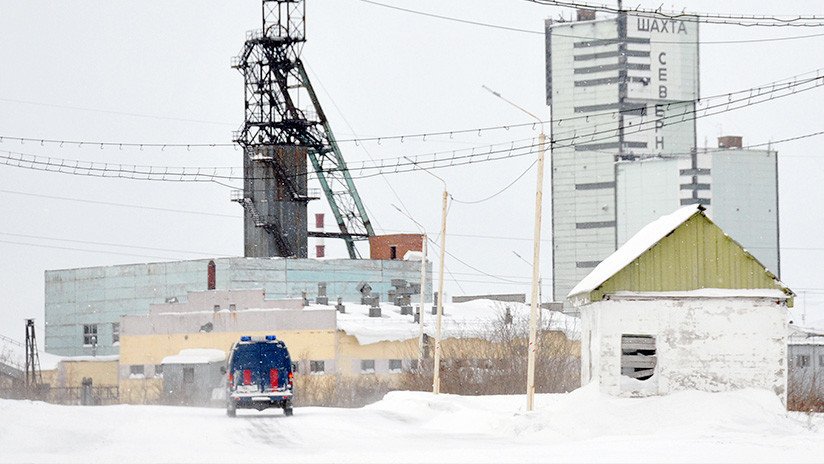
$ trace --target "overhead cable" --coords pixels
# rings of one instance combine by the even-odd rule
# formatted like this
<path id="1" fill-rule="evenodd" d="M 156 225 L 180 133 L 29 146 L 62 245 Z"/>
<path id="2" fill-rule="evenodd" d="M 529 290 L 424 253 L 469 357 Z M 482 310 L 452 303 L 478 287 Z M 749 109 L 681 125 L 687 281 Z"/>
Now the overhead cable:
<path id="1" fill-rule="evenodd" d="M 604 4 L 595 4 L 576 1 L 558 0 L 524 0 L 530 3 L 576 9 L 583 9 L 618 14 L 623 13 L 656 19 L 674 21 L 678 20 L 714 24 L 732 25 L 750 27 L 819 27 L 824 26 L 824 16 L 810 15 L 753 15 L 731 14 L 704 12 L 676 12 L 664 11 L 660 7 L 654 10 L 640 8 L 640 7 L 622 9 Z"/>

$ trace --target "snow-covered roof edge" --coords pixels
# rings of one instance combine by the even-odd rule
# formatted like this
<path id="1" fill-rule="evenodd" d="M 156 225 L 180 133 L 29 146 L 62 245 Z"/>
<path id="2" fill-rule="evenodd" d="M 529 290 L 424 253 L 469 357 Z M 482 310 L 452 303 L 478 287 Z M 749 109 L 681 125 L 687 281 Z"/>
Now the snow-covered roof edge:
<path id="1" fill-rule="evenodd" d="M 576 306 L 589 301 L 587 295 L 594 291 L 610 278 L 627 266 L 696 214 L 700 214 L 710 221 L 703 213 L 706 209 L 700 205 L 688 205 L 677 210 L 669 215 L 663 216 L 644 227 L 617 250 L 603 261 L 589 274 L 573 288 L 567 296 Z M 745 254 L 758 263 L 788 298 L 788 306 L 792 308 L 792 298 L 796 295 L 742 245 L 731 237 L 725 234 L 726 237 L 743 250 Z"/>
<path id="2" fill-rule="evenodd" d="M 226 358 L 226 354 L 223 350 L 207 348 L 198 348 L 194 349 L 182 349 L 178 354 L 164 357 L 160 364 L 205 364 L 219 362 L 223 362 Z"/>
<path id="3" fill-rule="evenodd" d="M 587 294 L 593 291 L 648 250 L 694 215 L 704 211 L 703 207 L 699 205 L 690 205 L 681 208 L 650 223 L 643 228 L 613 253 L 600 263 L 570 291 L 566 298 L 571 298 L 576 295 Z"/>
<path id="4" fill-rule="evenodd" d="M 739 289 L 717 288 L 702 288 L 693 290 L 666 291 L 648 292 L 619 291 L 611 294 L 611 297 L 624 298 L 729 298 L 733 297 L 738 298 L 753 298 L 786 299 L 791 297 L 779 289 Z"/>

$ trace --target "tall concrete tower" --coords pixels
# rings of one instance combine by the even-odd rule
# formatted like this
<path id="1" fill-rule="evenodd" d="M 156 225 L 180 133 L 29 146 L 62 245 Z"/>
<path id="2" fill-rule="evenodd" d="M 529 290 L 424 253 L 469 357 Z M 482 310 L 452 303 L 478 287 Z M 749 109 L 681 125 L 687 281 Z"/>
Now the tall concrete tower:
<path id="1" fill-rule="evenodd" d="M 547 103 L 551 109 L 553 139 L 552 174 L 553 296 L 555 301 L 563 301 L 571 288 L 646 223 L 677 208 L 679 203 L 679 184 L 697 183 L 694 110 L 699 91 L 698 62 L 698 22 L 686 19 L 676 21 L 634 16 L 628 12 L 606 19 L 597 19 L 592 11 L 579 11 L 578 20 L 569 22 L 546 21 Z M 624 170 L 624 165 L 668 153 L 685 153 L 696 176 L 688 171 L 666 180 L 649 177 L 631 180 Z M 697 194 L 680 204 L 703 203 Z"/>

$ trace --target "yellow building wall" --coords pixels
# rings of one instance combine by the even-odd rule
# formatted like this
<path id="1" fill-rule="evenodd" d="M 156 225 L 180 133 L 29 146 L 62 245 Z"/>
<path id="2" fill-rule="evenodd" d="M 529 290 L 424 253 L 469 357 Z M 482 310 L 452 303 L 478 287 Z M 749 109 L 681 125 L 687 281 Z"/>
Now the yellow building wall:
<path id="1" fill-rule="evenodd" d="M 696 213 L 675 230 L 605 282 L 590 294 L 591 301 L 599 301 L 606 294 L 622 291 L 653 292 L 662 291 L 685 291 L 706 288 L 743 289 L 777 289 L 789 291 L 776 282 L 775 276 L 764 268 L 756 259 L 704 215 Z M 787 306 L 793 306 L 790 298 Z"/>
<path id="2" fill-rule="evenodd" d="M 155 403 L 160 399 L 163 386 L 163 377 L 149 375 L 148 370 L 145 378 L 128 378 L 128 370 L 130 365 L 159 365 L 165 357 L 178 354 L 182 349 L 211 348 L 223 350 L 228 356 L 232 345 L 244 335 L 255 337 L 263 337 L 272 333 L 271 331 L 261 332 L 246 332 L 240 333 L 192 333 L 188 334 L 120 335 L 120 363 L 124 368 L 124 375 L 119 382 L 121 402 L 135 404 L 148 404 Z M 335 359 L 335 330 L 322 330 L 320 331 L 278 331 L 276 336 L 286 344 L 293 360 L 299 360 L 303 354 L 312 359 Z"/>
<path id="3" fill-rule="evenodd" d="M 55 380 L 57 384 L 52 383 L 53 386 L 68 387 L 81 387 L 83 378 L 91 378 L 94 386 L 118 386 L 118 360 L 96 361 L 80 361 L 64 360 L 60 362 L 57 372 Z"/>
<path id="4" fill-rule="evenodd" d="M 232 345 L 244 335 L 260 337 L 271 334 L 271 330 L 266 332 L 217 333 L 164 334 L 154 335 L 121 335 L 120 344 L 120 363 L 125 366 L 132 365 L 160 364 L 164 357 L 178 354 L 182 349 L 210 348 L 223 350 L 228 355 Z M 299 359 L 304 352 L 314 359 L 333 359 L 335 354 L 335 330 L 323 330 L 321 331 L 278 331 L 277 337 L 286 344 L 293 359 Z"/>
<path id="5" fill-rule="evenodd" d="M 358 361 L 366 359 L 382 360 L 395 359 L 407 360 L 418 359 L 420 350 L 418 338 L 400 341 L 385 341 L 364 345 L 359 344 L 356 337 L 338 332 L 338 350 L 337 367 L 339 372 L 344 375 L 361 375 Z M 501 348 L 500 344 L 486 339 L 478 338 L 447 338 L 442 341 L 442 359 L 502 358 L 511 354 Z M 580 357 L 580 341 L 569 340 L 563 332 L 557 331 L 550 331 L 539 335 L 543 338 L 540 345 L 551 349 L 553 355 Z M 434 347 L 434 341 L 430 339 L 430 345 L 428 351 L 431 359 Z M 388 376 L 393 373 L 383 373 Z M 527 340 L 520 340 L 525 344 Z"/>

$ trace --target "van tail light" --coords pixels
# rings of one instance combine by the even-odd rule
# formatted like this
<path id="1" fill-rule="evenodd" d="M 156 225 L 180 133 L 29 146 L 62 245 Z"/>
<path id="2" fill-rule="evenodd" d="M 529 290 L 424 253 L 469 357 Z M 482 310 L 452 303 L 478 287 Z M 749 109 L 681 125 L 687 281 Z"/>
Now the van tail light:
<path id="1" fill-rule="evenodd" d="M 247 369 L 243 371 L 243 381 L 244 385 L 250 385 L 252 382 L 251 370 Z"/>
<path id="2" fill-rule="evenodd" d="M 229 373 L 228 377 L 228 381 L 229 385 L 233 385 L 234 383 L 234 377 L 233 373 Z"/>
<path id="3" fill-rule="evenodd" d="M 277 389 L 279 384 L 278 373 L 279 373 L 278 369 L 271 368 L 269 373 L 270 387 L 273 391 Z"/>
<path id="4" fill-rule="evenodd" d="M 288 374 L 288 387 L 290 388 L 292 387 L 292 383 L 294 376 L 293 372 L 290 371 Z"/>

